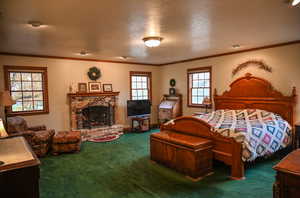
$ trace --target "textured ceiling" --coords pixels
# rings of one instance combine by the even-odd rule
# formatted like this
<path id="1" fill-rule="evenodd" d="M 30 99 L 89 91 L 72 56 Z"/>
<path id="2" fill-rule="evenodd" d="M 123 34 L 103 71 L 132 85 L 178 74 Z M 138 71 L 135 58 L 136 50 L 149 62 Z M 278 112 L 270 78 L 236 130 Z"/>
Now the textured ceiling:
<path id="1" fill-rule="evenodd" d="M 232 44 L 241 44 L 239 50 L 285 42 L 300 40 L 300 8 L 294 8 L 285 3 L 285 0 L 161 0 L 90 0 L 86 1 L 78 0 L 0 0 L 0 52 L 55 56 L 110 60 L 120 61 L 119 56 L 131 56 L 130 62 L 137 62 L 159 64 L 215 54 L 234 51 Z M 142 38 L 147 36 L 160 36 L 164 38 L 160 47 L 156 48 L 148 48 L 143 45 Z M 26 23 L 31 20 L 37 20 L 46 25 L 39 28 L 33 28 Z M 82 57 L 78 53 L 83 50 L 89 51 L 90 55 Z"/>

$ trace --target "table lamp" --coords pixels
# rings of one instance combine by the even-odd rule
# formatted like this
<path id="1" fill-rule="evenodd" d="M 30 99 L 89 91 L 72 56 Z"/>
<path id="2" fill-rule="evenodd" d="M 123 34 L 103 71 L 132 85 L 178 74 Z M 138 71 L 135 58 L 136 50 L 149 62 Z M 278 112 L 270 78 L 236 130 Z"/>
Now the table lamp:
<path id="1" fill-rule="evenodd" d="M 209 97 L 205 97 L 203 100 L 202 104 L 205 105 L 206 109 L 205 113 L 207 114 L 208 113 L 207 109 L 208 111 L 208 106 L 212 105 L 211 104 L 211 101 Z"/>
<path id="2" fill-rule="evenodd" d="M 8 135 L 4 127 L 2 119 L 0 117 L 0 139 L 8 136 Z M 4 162 L 0 160 L 0 167 L 3 163 L 4 165 Z"/>
<path id="3" fill-rule="evenodd" d="M 2 119 L 0 117 L 0 138 L 7 137 L 8 135 L 5 129 Z"/>
<path id="4" fill-rule="evenodd" d="M 11 96 L 9 91 L 5 91 L 1 93 L 0 101 L 0 105 L 3 106 L 4 106 L 5 110 L 5 121 L 7 125 L 7 107 L 14 105 L 16 103 L 15 100 L 13 100 Z"/>

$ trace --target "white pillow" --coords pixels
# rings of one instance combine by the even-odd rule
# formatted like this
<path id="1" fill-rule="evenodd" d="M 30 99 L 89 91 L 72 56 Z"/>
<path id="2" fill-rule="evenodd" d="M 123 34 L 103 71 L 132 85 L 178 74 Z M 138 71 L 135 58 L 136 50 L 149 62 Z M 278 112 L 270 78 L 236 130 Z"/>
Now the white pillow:
<path id="1" fill-rule="evenodd" d="M 4 127 L 4 125 L 2 120 L 0 117 L 0 138 L 5 137 L 9 136 L 8 135 Z"/>

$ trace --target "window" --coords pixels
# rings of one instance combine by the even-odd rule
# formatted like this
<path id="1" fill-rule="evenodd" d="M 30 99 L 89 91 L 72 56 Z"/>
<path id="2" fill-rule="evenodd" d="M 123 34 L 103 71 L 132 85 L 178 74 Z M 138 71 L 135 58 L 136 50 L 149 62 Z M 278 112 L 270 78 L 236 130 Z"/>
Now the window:
<path id="1" fill-rule="evenodd" d="M 7 90 L 9 90 L 12 97 L 16 102 L 16 103 L 8 109 L 8 115 L 28 115 L 45 113 L 49 113 L 48 102 L 47 75 L 47 67 L 37 67 L 15 66 L 4 66 L 5 76 L 5 85 Z"/>
<path id="2" fill-rule="evenodd" d="M 130 96 L 131 100 L 151 100 L 151 77 L 151 72 L 135 72 L 131 71 L 130 74 Z"/>
<path id="3" fill-rule="evenodd" d="M 195 107 L 203 107 L 202 103 L 204 98 L 208 96 L 211 100 L 211 67 L 204 67 L 200 68 L 190 69 L 187 70 L 188 78 L 188 106 Z"/>

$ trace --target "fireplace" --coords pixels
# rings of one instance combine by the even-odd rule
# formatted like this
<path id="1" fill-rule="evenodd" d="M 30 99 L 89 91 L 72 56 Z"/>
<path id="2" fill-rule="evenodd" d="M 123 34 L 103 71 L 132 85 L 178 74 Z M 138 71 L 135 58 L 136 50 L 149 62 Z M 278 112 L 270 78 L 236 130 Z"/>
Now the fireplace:
<path id="1" fill-rule="evenodd" d="M 82 109 L 81 112 L 83 118 L 82 119 L 82 127 L 85 129 L 89 129 L 106 126 L 110 126 L 114 124 L 114 112 L 112 106 L 89 106 L 87 107 Z"/>
<path id="2" fill-rule="evenodd" d="M 111 134 L 122 134 L 124 126 L 120 124 L 115 124 L 115 112 L 117 108 L 117 97 L 119 94 L 119 92 L 110 92 L 108 93 L 69 93 L 68 95 L 70 103 L 70 116 L 71 130 L 80 131 L 82 140 L 83 141 L 90 140 L 88 139 L 106 135 Z"/>
<path id="3" fill-rule="evenodd" d="M 71 120 L 71 130 L 91 129 L 105 127 L 109 127 L 115 124 L 115 113 L 117 97 L 120 92 L 112 92 L 108 93 L 80 93 L 68 94 L 70 99 Z"/>

